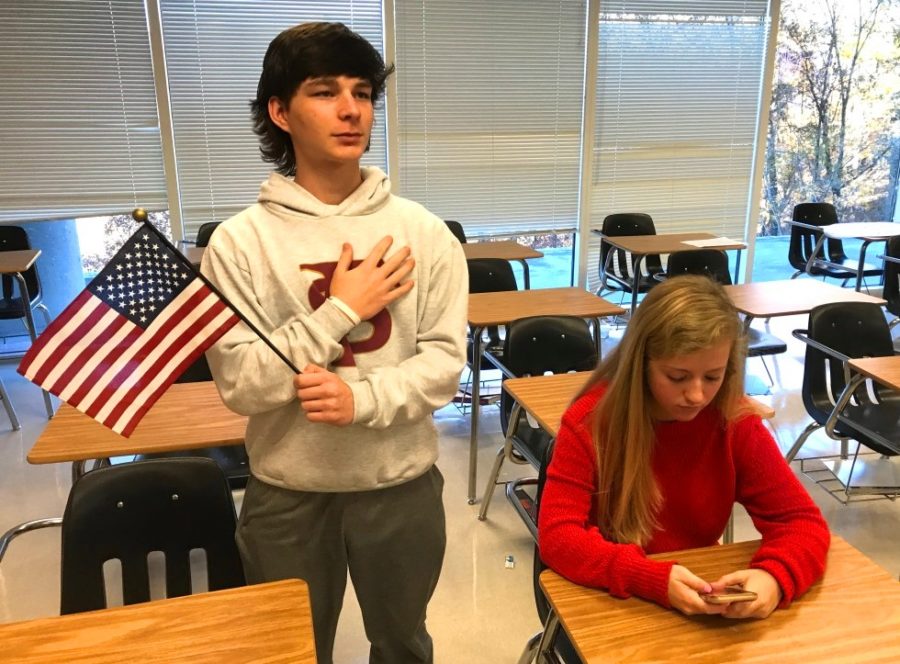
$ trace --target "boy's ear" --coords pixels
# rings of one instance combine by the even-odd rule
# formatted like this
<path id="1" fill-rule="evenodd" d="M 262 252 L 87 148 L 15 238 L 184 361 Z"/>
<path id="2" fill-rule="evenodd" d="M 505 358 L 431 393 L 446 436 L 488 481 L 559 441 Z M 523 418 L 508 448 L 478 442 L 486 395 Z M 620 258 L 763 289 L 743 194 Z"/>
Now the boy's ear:
<path id="1" fill-rule="evenodd" d="M 288 105 L 276 96 L 272 96 L 268 102 L 268 112 L 270 118 L 274 124 L 285 132 L 290 133 L 289 129 L 289 125 L 287 121 Z"/>

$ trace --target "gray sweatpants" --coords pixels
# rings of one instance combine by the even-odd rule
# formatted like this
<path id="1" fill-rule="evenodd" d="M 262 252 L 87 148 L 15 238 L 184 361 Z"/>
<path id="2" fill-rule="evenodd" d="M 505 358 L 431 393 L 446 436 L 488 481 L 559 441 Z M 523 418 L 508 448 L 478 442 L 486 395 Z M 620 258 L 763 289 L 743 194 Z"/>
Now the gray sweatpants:
<path id="1" fill-rule="evenodd" d="M 391 488 L 348 493 L 297 492 L 269 485 L 251 476 L 245 492 L 236 538 L 249 584 L 299 577 L 309 584 L 318 663 L 330 664 L 338 618 L 342 606 L 348 570 L 359 602 L 370 647 L 370 664 L 433 663 L 432 640 L 425 628 L 426 608 L 438 581 L 446 543 L 445 518 L 442 500 L 443 478 L 435 465 L 421 477 Z"/>

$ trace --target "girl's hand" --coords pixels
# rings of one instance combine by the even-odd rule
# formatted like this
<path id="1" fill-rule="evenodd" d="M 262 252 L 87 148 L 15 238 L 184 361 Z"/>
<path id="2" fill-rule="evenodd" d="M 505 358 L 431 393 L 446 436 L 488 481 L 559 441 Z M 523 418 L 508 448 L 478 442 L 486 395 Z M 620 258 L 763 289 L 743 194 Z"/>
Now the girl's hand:
<path id="1" fill-rule="evenodd" d="M 725 605 L 725 610 L 721 613 L 724 617 L 736 619 L 756 618 L 761 619 L 768 617 L 780 603 L 783 594 L 780 587 L 774 577 L 766 571 L 759 569 L 745 569 L 723 576 L 712 584 L 715 592 L 729 585 L 738 585 L 757 594 L 757 599 L 745 602 L 735 602 Z"/>
<path id="2" fill-rule="evenodd" d="M 723 613 L 728 607 L 724 605 L 717 605 L 706 602 L 700 597 L 700 593 L 708 593 L 712 591 L 712 585 L 695 575 L 686 568 L 676 564 L 671 569 L 668 582 L 668 598 L 672 607 L 687 615 L 708 614 L 716 614 Z"/>

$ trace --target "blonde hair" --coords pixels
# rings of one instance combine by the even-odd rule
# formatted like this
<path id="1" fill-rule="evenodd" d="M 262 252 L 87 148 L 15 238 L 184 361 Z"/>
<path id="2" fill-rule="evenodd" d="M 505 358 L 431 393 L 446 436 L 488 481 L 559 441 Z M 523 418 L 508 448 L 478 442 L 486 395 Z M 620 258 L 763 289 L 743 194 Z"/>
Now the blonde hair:
<path id="1" fill-rule="evenodd" d="M 654 403 L 647 381 L 648 361 L 694 353 L 727 340 L 732 343 L 722 385 L 712 401 L 726 422 L 754 410 L 743 390 L 746 345 L 741 318 L 722 286 L 705 276 L 677 276 L 657 285 L 645 298 L 631 319 L 620 343 L 596 369 L 581 394 L 599 382 L 607 382 L 607 388 L 593 415 L 592 429 L 598 464 L 597 522 L 604 536 L 615 542 L 645 545 L 652 537 L 662 499 L 653 476 L 651 462 L 655 439 L 651 408 Z"/>

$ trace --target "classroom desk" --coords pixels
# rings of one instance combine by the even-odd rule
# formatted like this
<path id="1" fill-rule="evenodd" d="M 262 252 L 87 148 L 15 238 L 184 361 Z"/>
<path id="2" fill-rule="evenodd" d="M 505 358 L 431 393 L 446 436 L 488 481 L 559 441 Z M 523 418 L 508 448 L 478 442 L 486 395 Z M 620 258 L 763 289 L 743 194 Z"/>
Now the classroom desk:
<path id="1" fill-rule="evenodd" d="M 808 313 L 811 309 L 822 304 L 840 301 L 849 302 L 869 302 L 881 305 L 886 304 L 884 299 L 849 290 L 814 279 L 791 280 L 791 279 L 724 286 L 725 290 L 738 310 L 745 315 L 745 328 L 748 328 L 752 319 L 757 317 L 768 318 L 788 315 Z"/>
<path id="2" fill-rule="evenodd" d="M 31 268 L 41 254 L 41 250 L 35 249 L 7 251 L 0 252 L 0 275 L 12 275 L 17 281 L 25 315 L 27 329 L 32 342 L 36 340 L 36 328 L 30 303 L 30 298 L 24 276 L 24 272 Z M 54 414 L 52 401 L 49 392 L 42 390 L 43 398 L 48 418 L 52 418 Z M 15 430 L 19 428 L 18 422 L 10 402 L 7 409 Z"/>
<path id="3" fill-rule="evenodd" d="M 466 260 L 491 259 L 499 259 L 518 262 L 523 266 L 524 286 L 526 290 L 530 289 L 530 277 L 529 266 L 526 259 L 543 257 L 543 253 L 532 248 L 511 240 L 504 240 L 491 242 L 469 242 L 461 244 Z"/>
<path id="4" fill-rule="evenodd" d="M 539 580 L 551 606 L 537 661 L 541 661 L 561 623 L 585 662 L 692 662 L 701 663 L 738 662 L 825 662 L 896 661 L 900 654 L 900 585 L 895 578 L 837 535 L 833 535 L 824 577 L 787 609 L 777 610 L 766 620 L 730 620 L 715 616 L 688 617 L 639 598 L 617 599 L 600 590 L 579 586 L 546 569 Z M 703 578 L 712 578 L 745 567 L 760 543 L 754 541 L 651 556 L 660 559 L 675 559 Z"/>
<path id="5" fill-rule="evenodd" d="M 825 226 L 817 226 L 795 221 L 789 221 L 790 225 L 820 233 L 806 266 L 806 272 L 809 273 L 817 265 L 842 269 L 848 269 L 843 266 L 834 264 L 824 258 L 817 258 L 827 237 L 835 240 L 854 239 L 862 240 L 856 277 L 855 290 L 860 292 L 863 278 L 863 267 L 868 246 L 871 242 L 885 241 L 896 235 L 900 235 L 900 225 L 892 222 L 851 222 L 832 224 Z"/>
<path id="6" fill-rule="evenodd" d="M 646 256 L 652 254 L 669 254 L 685 251 L 690 251 L 702 249 L 737 250 L 738 254 L 735 271 L 737 276 L 740 269 L 740 252 L 747 247 L 743 242 L 729 240 L 723 242 L 700 247 L 688 244 L 685 242 L 700 240 L 714 240 L 720 237 L 713 234 L 704 232 L 659 234 L 653 235 L 625 236 L 605 236 L 598 230 L 594 228 L 593 232 L 601 236 L 601 243 L 605 242 L 614 247 L 630 253 L 632 257 L 632 274 L 638 274 L 641 264 Z M 637 308 L 637 289 L 632 286 L 631 301 L 631 313 Z M 609 252 L 604 270 L 604 276 L 615 252 Z M 605 287 L 605 276 L 601 288 Z"/>
<path id="7" fill-rule="evenodd" d="M 54 664 L 65 663 L 116 664 L 123 662 L 183 662 L 193 664 L 221 662 L 315 664 L 316 658 L 308 588 L 304 581 L 292 579 L 95 611 L 0 625 L 0 660 L 25 664 Z"/>
<path id="8" fill-rule="evenodd" d="M 468 323 L 472 330 L 472 337 L 481 345 L 482 332 L 487 326 L 508 324 L 518 319 L 532 316 L 555 315 L 571 315 L 593 320 L 595 339 L 599 355 L 600 349 L 600 318 L 624 314 L 624 309 L 580 288 L 568 287 L 546 289 L 470 294 L 468 302 Z M 477 477 L 477 439 L 480 408 L 480 382 L 481 360 L 483 349 L 479 347 L 473 352 L 472 375 L 472 401 L 469 457 L 468 502 L 474 505 Z"/>
<path id="9" fill-rule="evenodd" d="M 184 254 L 192 264 L 199 268 L 203 256 L 205 252 L 206 247 L 199 247 L 192 245 L 183 245 L 182 251 Z"/>
<path id="10" fill-rule="evenodd" d="M 88 416 L 67 404 L 63 404 L 56 415 L 40 435 L 27 456 L 28 462 L 34 464 L 72 462 L 72 482 L 84 473 L 86 461 L 119 456 L 188 450 L 198 448 L 242 444 L 248 419 L 225 408 L 212 381 L 171 385 L 147 413 L 129 438 L 122 437 Z M 10 529 L 0 536 L 0 561 L 12 539 L 26 532 L 40 528 L 61 525 L 60 517 L 25 522 Z"/>

